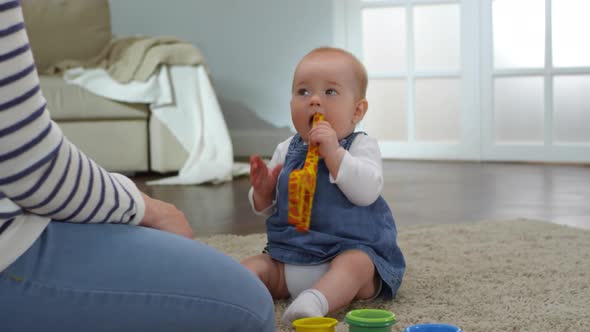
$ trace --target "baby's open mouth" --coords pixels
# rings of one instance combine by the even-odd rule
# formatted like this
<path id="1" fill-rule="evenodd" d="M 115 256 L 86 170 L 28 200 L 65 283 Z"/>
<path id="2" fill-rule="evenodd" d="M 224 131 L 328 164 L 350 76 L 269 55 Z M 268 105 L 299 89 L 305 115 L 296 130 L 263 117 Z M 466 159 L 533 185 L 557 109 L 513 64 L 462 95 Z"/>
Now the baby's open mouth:
<path id="1" fill-rule="evenodd" d="M 314 118 L 316 118 L 317 116 L 318 121 L 321 121 L 325 119 L 324 115 L 322 113 L 318 112 L 316 112 L 311 115 L 309 119 L 309 127 L 310 129 L 313 128 L 314 124 Z"/>

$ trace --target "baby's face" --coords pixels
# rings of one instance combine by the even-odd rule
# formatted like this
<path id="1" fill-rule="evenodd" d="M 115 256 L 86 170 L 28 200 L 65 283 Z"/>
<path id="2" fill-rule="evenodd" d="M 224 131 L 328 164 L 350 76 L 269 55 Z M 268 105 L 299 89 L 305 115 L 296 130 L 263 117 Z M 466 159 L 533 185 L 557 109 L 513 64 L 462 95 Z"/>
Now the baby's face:
<path id="1" fill-rule="evenodd" d="M 339 140 L 352 133 L 357 121 L 354 117 L 356 105 L 359 100 L 359 83 L 355 77 L 353 63 L 348 57 L 334 52 L 321 52 L 308 55 L 298 65 L 294 75 L 292 96 L 290 104 L 293 123 L 300 136 L 307 142 L 308 134 L 311 128 L 313 115 L 317 112 L 323 113 L 327 122 L 333 127 Z"/>

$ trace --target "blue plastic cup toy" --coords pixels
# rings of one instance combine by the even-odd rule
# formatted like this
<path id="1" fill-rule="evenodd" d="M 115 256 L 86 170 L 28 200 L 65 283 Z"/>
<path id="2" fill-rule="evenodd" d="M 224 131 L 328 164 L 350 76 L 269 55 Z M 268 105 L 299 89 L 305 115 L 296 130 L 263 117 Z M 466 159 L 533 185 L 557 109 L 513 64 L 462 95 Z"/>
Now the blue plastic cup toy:
<path id="1" fill-rule="evenodd" d="M 425 324 L 418 324 L 407 327 L 404 330 L 404 332 L 462 332 L 462 329 L 459 327 L 447 324 L 433 323 L 429 323 Z"/>

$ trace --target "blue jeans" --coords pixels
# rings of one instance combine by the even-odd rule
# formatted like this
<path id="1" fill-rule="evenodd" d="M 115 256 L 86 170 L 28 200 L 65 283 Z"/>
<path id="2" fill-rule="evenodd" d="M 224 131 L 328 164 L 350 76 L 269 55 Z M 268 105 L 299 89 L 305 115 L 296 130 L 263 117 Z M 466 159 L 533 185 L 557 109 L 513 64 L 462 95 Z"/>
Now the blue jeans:
<path id="1" fill-rule="evenodd" d="M 10 332 L 30 331 L 91 332 L 99 331 L 144 332 L 209 331 L 213 332 L 246 331 L 267 332 L 274 331 L 274 308 L 270 294 L 256 276 L 242 267 L 239 263 L 204 244 L 161 231 L 125 225 L 85 225 L 52 222 L 30 249 L 4 271 L 0 272 L 0 330 Z"/>

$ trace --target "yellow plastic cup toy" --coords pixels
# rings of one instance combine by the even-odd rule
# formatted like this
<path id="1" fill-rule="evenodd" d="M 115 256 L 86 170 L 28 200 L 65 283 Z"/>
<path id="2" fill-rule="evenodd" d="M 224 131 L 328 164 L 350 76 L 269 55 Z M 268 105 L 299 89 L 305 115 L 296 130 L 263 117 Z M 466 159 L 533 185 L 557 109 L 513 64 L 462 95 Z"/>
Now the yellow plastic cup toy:
<path id="1" fill-rule="evenodd" d="M 336 319 L 327 317 L 312 317 L 310 318 L 303 318 L 293 321 L 292 325 L 295 329 L 296 332 L 335 332 L 335 327 L 338 322 Z"/>

